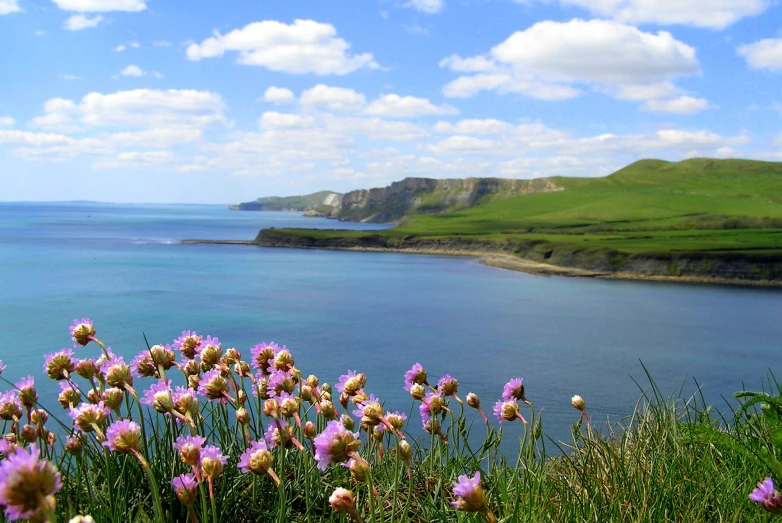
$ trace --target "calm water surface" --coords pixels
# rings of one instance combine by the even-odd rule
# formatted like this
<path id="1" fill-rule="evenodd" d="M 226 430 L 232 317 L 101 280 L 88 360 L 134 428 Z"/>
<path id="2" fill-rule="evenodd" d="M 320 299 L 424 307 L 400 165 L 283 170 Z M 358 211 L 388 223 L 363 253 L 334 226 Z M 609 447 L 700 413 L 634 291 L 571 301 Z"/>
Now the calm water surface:
<path id="1" fill-rule="evenodd" d="M 0 356 L 8 365 L 4 378 L 35 374 L 42 399 L 58 390 L 40 371 L 44 353 L 70 346 L 67 328 L 75 317 L 90 317 L 115 352 L 131 358 L 144 347 L 142 333 L 153 343 L 168 343 L 186 329 L 219 337 L 224 347 L 235 346 L 248 355 L 253 344 L 273 340 L 290 347 L 303 374 L 315 373 L 333 384 L 348 368 L 366 372 L 368 387 L 392 409 L 409 409 L 411 404 L 401 388 L 403 372 L 418 360 L 435 379 L 446 372 L 460 379 L 461 394 L 476 391 L 489 411 L 507 378 L 524 377 L 529 398 L 544 414 L 544 432 L 555 439 L 567 439 L 568 425 L 578 417 L 568 402 L 574 393 L 584 396 L 593 419 L 627 416 L 640 394 L 633 378 L 646 385 L 641 360 L 666 394 L 684 384 L 691 391 L 694 377 L 718 406 L 744 383 L 757 388 L 769 368 L 779 374 L 782 342 L 782 294 L 779 290 L 532 276 L 483 266 L 470 259 L 416 255 L 293 250 L 234 246 L 180 245 L 183 238 L 251 239 L 261 227 L 309 227 L 369 229 L 383 226 L 341 223 L 286 213 L 232 212 L 220 207 L 80 204 L 0 204 L 0 328 L 5 335 Z M 94 356 L 94 347 L 77 351 Z"/>

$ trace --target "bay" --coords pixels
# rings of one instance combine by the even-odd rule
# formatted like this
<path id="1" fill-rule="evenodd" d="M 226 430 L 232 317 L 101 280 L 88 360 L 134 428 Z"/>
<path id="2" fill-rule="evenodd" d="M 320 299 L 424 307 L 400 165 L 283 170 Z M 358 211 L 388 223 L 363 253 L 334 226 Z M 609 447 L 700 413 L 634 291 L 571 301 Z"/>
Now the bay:
<path id="1" fill-rule="evenodd" d="M 1 203 L 0 208 L 0 328 L 5 335 L 0 357 L 9 365 L 3 376 L 12 381 L 23 375 L 34 374 L 42 400 L 53 406 L 57 387 L 40 372 L 44 354 L 71 345 L 67 329 L 73 318 L 88 317 L 95 321 L 99 337 L 128 359 L 144 348 L 143 334 L 153 343 L 170 343 L 184 329 L 219 337 L 224 347 L 235 347 L 248 356 L 250 347 L 264 340 L 289 346 L 304 374 L 314 373 L 331 384 L 350 368 L 367 373 L 367 389 L 382 398 L 390 410 L 410 410 L 411 402 L 402 389 L 403 374 L 415 361 L 424 365 L 433 381 L 446 372 L 460 380 L 460 393 L 477 392 L 488 412 L 509 378 L 524 377 L 528 397 L 543 414 L 543 432 L 556 440 L 568 438 L 568 428 L 579 414 L 569 405 L 572 394 L 582 395 L 595 422 L 629 415 L 641 392 L 633 379 L 647 387 L 641 360 L 666 395 L 684 384 L 686 394 L 693 393 L 695 377 L 709 400 L 726 409 L 723 399 L 745 386 L 757 389 L 769 369 L 778 373 L 782 333 L 782 292 L 773 289 L 534 276 L 487 267 L 469 258 L 401 254 L 297 250 L 215 245 L 181 245 L 184 238 L 249 239 L 262 227 L 383 228 L 379 225 L 342 223 L 290 213 L 234 212 L 218 206 L 119 205 L 84 203 Z M 94 347 L 77 349 L 78 355 L 97 355 Z M 509 428 L 512 437 L 521 433 L 517 425 Z"/>

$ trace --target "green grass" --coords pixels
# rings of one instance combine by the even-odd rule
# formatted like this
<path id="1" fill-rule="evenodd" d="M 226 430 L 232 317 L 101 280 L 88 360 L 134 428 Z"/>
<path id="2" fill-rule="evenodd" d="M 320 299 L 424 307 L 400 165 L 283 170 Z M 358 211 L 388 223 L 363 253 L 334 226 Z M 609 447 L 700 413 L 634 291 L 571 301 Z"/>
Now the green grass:
<path id="1" fill-rule="evenodd" d="M 490 240 L 540 241 L 574 249 L 608 249 L 622 253 L 731 252 L 777 252 L 782 246 L 782 163 L 736 160 L 693 159 L 675 163 L 656 160 L 639 161 L 605 178 L 553 178 L 554 183 L 565 188 L 564 191 L 532 194 L 488 201 L 477 206 L 442 214 L 416 214 L 408 217 L 394 230 L 368 233 L 326 232 L 306 231 L 313 237 L 324 238 L 337 236 L 355 238 L 378 234 L 389 238 L 400 237 L 431 238 L 462 237 Z"/>
<path id="2" fill-rule="evenodd" d="M 66 521 L 77 514 L 91 514 L 99 523 L 165 521 L 180 522 L 253 521 L 341 522 L 351 519 L 332 510 L 328 498 L 337 486 L 355 492 L 358 517 L 373 523 L 474 522 L 566 522 L 767 521 L 769 515 L 746 497 L 757 482 L 768 476 L 782 480 L 782 387 L 771 375 L 764 392 L 740 392 L 734 409 L 723 416 L 705 404 L 702 396 L 684 397 L 679 390 L 666 397 L 650 381 L 641 386 L 636 409 L 627 417 L 600 428 L 576 410 L 572 410 L 572 439 L 568 444 L 547 439 L 542 416 L 531 407 L 521 406 L 527 423 L 513 451 L 502 445 L 506 424 L 523 422 L 518 418 L 499 425 L 493 416 L 486 422 L 476 408 L 466 406 L 452 396 L 444 396 L 446 409 L 434 416 L 440 430 L 416 440 L 411 427 L 419 427 L 418 400 L 409 405 L 384 405 L 384 411 L 399 408 L 412 414 L 401 428 L 401 436 L 386 430 L 373 437 L 375 422 L 352 414 L 356 396 L 345 396 L 345 409 L 340 408 L 334 390 L 337 413 L 345 412 L 340 421 L 359 431 L 361 443 L 353 457 L 367 461 L 369 469 L 350 469 L 334 463 L 319 471 L 305 429 L 296 424 L 290 412 L 279 416 L 291 424 L 293 436 L 303 444 L 301 450 L 289 442 L 273 447 L 271 467 L 280 479 L 279 487 L 266 472 L 243 474 L 236 465 L 242 452 L 277 422 L 264 411 L 268 403 L 250 392 L 254 382 L 238 370 L 247 363 L 236 363 L 225 355 L 214 365 L 201 353 L 186 372 L 205 380 L 207 368 L 224 368 L 222 375 L 232 384 L 226 401 L 202 399 L 191 428 L 138 403 L 134 390 L 140 394 L 157 380 L 155 376 L 135 380 L 133 388 L 124 387 L 125 401 L 97 428 L 103 433 L 114 421 L 131 419 L 141 424 L 146 435 L 138 450 L 150 464 L 145 470 L 141 459 L 104 448 L 96 432 L 72 432 L 71 420 L 54 411 L 31 432 L 42 451 L 42 457 L 57 465 L 63 477 L 63 486 L 56 496 L 56 511 L 47 521 Z M 188 506 L 176 499 L 169 484 L 171 478 L 190 471 L 171 446 L 176 436 L 199 434 L 229 457 L 223 471 L 214 478 L 212 493 L 204 479 L 197 488 L 194 502 Z M 462 475 L 472 476 L 479 471 L 486 502 L 481 511 L 470 513 L 454 509 L 453 483 Z M 304 393 L 302 373 L 294 367 L 292 393 L 299 403 L 298 413 L 304 426 L 309 421 L 319 433 L 332 418 L 314 408 L 312 389 Z M 85 392 L 94 389 L 98 395 L 107 388 L 108 375 L 100 374 L 92 384 L 73 373 L 67 381 L 80 390 L 78 402 L 88 401 Z M 22 444 L 27 416 L 23 413 L 15 423 L 4 421 L 5 438 Z M 83 449 L 77 454 L 63 450 L 66 440 L 80 440 Z M 240 391 L 246 391 L 246 423 L 239 423 Z M 403 440 L 412 446 L 411 459 L 399 459 Z M 101 353 L 93 343 L 79 350 L 87 357 Z M 46 443 L 50 430 L 60 436 L 52 447 Z M 316 385 L 325 402 L 331 388 Z M 372 390 L 373 375 L 367 375 L 366 394 Z M 484 398 L 484 409 L 489 410 L 495 398 Z M 503 378 L 496 384 L 497 398 L 502 390 Z M 53 402 L 53 398 L 40 398 L 41 405 Z M 169 379 L 180 372 L 172 366 Z M 467 391 L 456 391 L 464 399 Z"/>

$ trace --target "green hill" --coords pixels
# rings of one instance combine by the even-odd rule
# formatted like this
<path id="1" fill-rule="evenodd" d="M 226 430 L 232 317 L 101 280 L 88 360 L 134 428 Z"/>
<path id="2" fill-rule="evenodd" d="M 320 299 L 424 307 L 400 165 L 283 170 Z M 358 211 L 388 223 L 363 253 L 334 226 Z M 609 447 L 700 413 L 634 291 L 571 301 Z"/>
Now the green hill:
<path id="1" fill-rule="evenodd" d="M 275 196 L 259 198 L 251 202 L 244 202 L 230 207 L 234 210 L 265 211 L 304 211 L 326 205 L 332 206 L 341 199 L 341 194 L 330 191 L 321 191 L 307 195 L 284 197 L 279 197 Z"/>
<path id="2" fill-rule="evenodd" d="M 558 265 L 614 272 L 647 270 L 651 273 L 683 274 L 689 271 L 712 272 L 712 262 L 723 261 L 728 273 L 743 262 L 756 279 L 782 278 L 782 172 L 782 163 L 741 160 L 692 159 L 676 163 L 654 160 L 641 160 L 605 178 L 551 178 L 552 182 L 565 190 L 521 195 L 443 214 L 420 214 L 407 216 L 397 228 L 379 232 L 314 231 L 304 230 L 275 231 L 275 243 L 280 244 L 280 233 L 288 234 L 297 242 L 309 237 L 313 246 L 343 242 L 339 247 L 350 248 L 351 242 L 370 248 L 374 244 L 382 248 L 463 251 L 501 252 Z"/>

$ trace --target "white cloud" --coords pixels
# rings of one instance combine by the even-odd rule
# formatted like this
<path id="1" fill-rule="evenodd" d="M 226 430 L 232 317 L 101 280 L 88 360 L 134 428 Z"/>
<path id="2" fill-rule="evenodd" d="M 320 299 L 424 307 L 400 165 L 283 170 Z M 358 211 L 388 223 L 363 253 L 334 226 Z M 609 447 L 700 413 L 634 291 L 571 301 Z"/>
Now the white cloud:
<path id="1" fill-rule="evenodd" d="M 368 105 L 364 111 L 366 114 L 379 116 L 394 117 L 409 117 L 431 115 L 441 115 L 458 114 L 459 111 L 454 107 L 447 105 L 437 106 L 431 103 L 428 99 L 409 96 L 402 97 L 396 94 L 388 94 L 382 96 Z"/>
<path id="2" fill-rule="evenodd" d="M 326 128 L 330 131 L 339 134 L 363 136 L 372 140 L 383 141 L 412 141 L 424 138 L 428 135 L 423 129 L 409 122 L 388 121 L 380 118 L 373 118 L 337 117 L 329 114 L 326 118 Z"/>
<path id="3" fill-rule="evenodd" d="M 71 81 L 81 80 L 84 78 L 79 76 L 71 74 L 63 74 L 62 77 L 63 79 Z"/>
<path id="4" fill-rule="evenodd" d="M 0 117 L 0 127 L 10 127 L 14 126 L 16 122 L 13 118 L 9 117 Z"/>
<path id="5" fill-rule="evenodd" d="M 157 128 L 148 130 L 135 132 L 123 132 L 111 134 L 106 140 L 110 143 L 120 146 L 127 147 L 143 147 L 164 148 L 199 141 L 203 136 L 201 129 L 173 128 Z"/>
<path id="6" fill-rule="evenodd" d="M 123 52 L 128 48 L 123 44 L 117 45 L 114 49 L 115 52 Z"/>
<path id="7" fill-rule="evenodd" d="M 62 161 L 76 156 L 87 155 L 98 156 L 112 153 L 113 149 L 100 140 L 92 138 L 77 139 L 60 134 L 0 130 L 0 144 L 6 144 L 16 147 L 12 150 L 15 155 L 32 160 L 41 159 L 48 159 L 54 161 Z"/>
<path id="8" fill-rule="evenodd" d="M 749 67 L 755 69 L 768 69 L 777 70 L 782 69 L 782 39 L 765 39 L 754 43 L 740 46 L 737 51 L 739 55 L 744 57 Z"/>
<path id="9" fill-rule="evenodd" d="M 48 33 L 44 30 L 36 30 L 34 33 L 34 35 L 38 37 L 41 36 L 45 35 Z"/>
<path id="10" fill-rule="evenodd" d="M 269 102 L 282 103 L 294 101 L 295 97 L 294 93 L 290 90 L 285 88 L 280 88 L 275 86 L 271 86 L 264 91 L 263 100 Z"/>
<path id="11" fill-rule="evenodd" d="M 338 37 L 336 29 L 330 24 L 320 23 L 310 20 L 297 20 L 291 25 L 276 21 L 266 21 L 253 23 L 224 35 L 215 31 L 215 36 L 205 40 L 200 44 L 191 44 L 187 49 L 187 57 L 191 60 L 197 61 L 202 59 L 221 56 L 227 51 L 235 51 L 239 52 L 238 63 L 246 65 L 262 66 L 271 70 L 298 74 L 311 73 L 319 75 L 335 74 L 344 75 L 362 68 L 379 68 L 370 52 L 357 55 L 348 54 L 350 44 Z"/>
<path id="12" fill-rule="evenodd" d="M 405 4 L 405 7 L 409 7 L 417 10 L 423 12 L 430 14 L 435 14 L 439 12 L 444 6 L 444 0 L 411 0 Z"/>
<path id="13" fill-rule="evenodd" d="M 312 117 L 302 116 L 297 114 L 273 112 L 264 112 L 259 121 L 259 127 L 266 130 L 283 129 L 310 128 L 314 127 L 315 121 Z"/>
<path id="14" fill-rule="evenodd" d="M 169 151 L 163 151 L 141 152 L 133 151 L 135 152 L 125 152 L 117 154 L 117 159 L 121 161 L 136 161 L 153 162 L 170 161 L 174 159 L 174 155 Z"/>
<path id="15" fill-rule="evenodd" d="M 366 99 L 364 95 L 348 88 L 332 87 L 323 84 L 319 84 L 314 87 L 304 91 L 301 95 L 300 100 L 303 105 L 310 105 L 312 106 L 321 105 L 334 110 L 356 110 L 362 108 L 366 103 Z"/>
<path id="16" fill-rule="evenodd" d="M 153 46 L 167 48 L 171 46 L 171 43 L 167 41 L 155 41 L 154 43 L 153 41 Z"/>
<path id="17" fill-rule="evenodd" d="M 678 24 L 717 29 L 723 29 L 748 16 L 755 16 L 761 13 L 772 3 L 768 0 L 558 0 L 565 6 L 579 6 L 598 16 L 611 17 L 618 21 L 634 24 L 652 23 L 661 25 Z M 529 0 L 514 0 L 518 3 L 529 3 Z"/>
<path id="18" fill-rule="evenodd" d="M 0 15 L 5 15 L 22 11 L 18 4 L 18 0 L 0 0 Z"/>
<path id="19" fill-rule="evenodd" d="M 135 65 L 129 65 L 122 70 L 120 74 L 123 76 L 131 76 L 138 77 L 146 75 L 146 72 L 141 69 Z"/>
<path id="20" fill-rule="evenodd" d="M 224 103 L 220 95 L 212 92 L 191 90 L 162 90 L 138 89 L 107 94 L 93 92 L 83 97 L 80 103 L 57 98 L 47 101 L 44 107 L 45 114 L 33 120 L 32 125 L 42 128 L 61 128 L 65 126 L 120 127 L 180 129 L 199 129 L 219 123 L 225 124 Z"/>
<path id="21" fill-rule="evenodd" d="M 109 12 L 113 11 L 136 12 L 146 9 L 146 4 L 145 0 L 53 0 L 56 5 L 62 10 L 80 12 Z"/>
<path id="22" fill-rule="evenodd" d="M 474 135 L 484 135 L 510 133 L 515 128 L 511 124 L 494 119 L 466 119 L 453 124 L 449 122 L 438 122 L 434 127 L 435 132 L 447 134 Z"/>
<path id="23" fill-rule="evenodd" d="M 448 97 L 470 97 L 482 91 L 517 92 L 539 99 L 556 100 L 577 97 L 585 85 L 600 91 L 612 93 L 623 99 L 656 99 L 662 96 L 673 97 L 679 90 L 670 83 L 676 77 L 698 73 L 699 67 L 694 48 L 676 40 L 669 32 L 648 33 L 631 26 L 611 21 L 575 19 L 564 23 L 548 21 L 538 23 L 523 31 L 518 31 L 484 55 L 469 57 L 451 56 L 441 61 L 440 65 L 461 73 L 473 73 L 458 78 L 445 86 L 443 92 Z"/>
<path id="24" fill-rule="evenodd" d="M 696 98 L 688 96 L 681 96 L 677 98 L 665 100 L 649 100 L 642 106 L 642 110 L 656 112 L 665 112 L 683 114 L 691 114 L 709 108 L 710 104 L 707 100 L 700 98 Z"/>
<path id="25" fill-rule="evenodd" d="M 64 28 L 71 31 L 78 31 L 83 29 L 96 27 L 103 19 L 103 15 L 98 15 L 91 17 L 79 14 L 81 15 L 74 15 L 70 17 L 65 21 Z"/>

